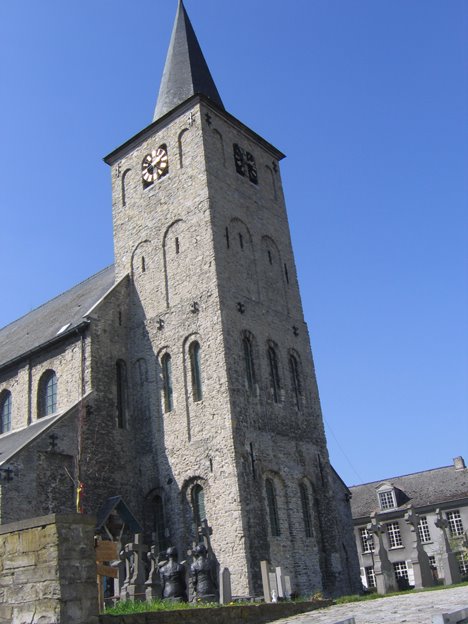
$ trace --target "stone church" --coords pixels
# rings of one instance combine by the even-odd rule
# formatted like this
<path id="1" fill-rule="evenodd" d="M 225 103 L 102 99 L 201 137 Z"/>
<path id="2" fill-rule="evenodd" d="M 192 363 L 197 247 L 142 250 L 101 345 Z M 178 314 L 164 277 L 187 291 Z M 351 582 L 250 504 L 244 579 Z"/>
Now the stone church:
<path id="1" fill-rule="evenodd" d="M 297 593 L 352 593 L 359 589 L 359 572 L 347 489 L 329 463 L 314 367 L 300 297 L 280 175 L 281 152 L 226 111 L 183 4 L 180 0 L 152 123 L 104 158 L 111 170 L 115 263 L 0 330 L 0 515 L 2 524 L 47 514 L 78 511 L 99 516 L 112 497 L 120 497 L 144 530 L 145 539 L 163 549 L 175 544 L 182 554 L 198 539 L 201 525 L 210 527 L 212 549 L 220 565 L 230 567 L 235 595 L 261 595 L 260 561 L 266 559 L 286 570 Z"/>

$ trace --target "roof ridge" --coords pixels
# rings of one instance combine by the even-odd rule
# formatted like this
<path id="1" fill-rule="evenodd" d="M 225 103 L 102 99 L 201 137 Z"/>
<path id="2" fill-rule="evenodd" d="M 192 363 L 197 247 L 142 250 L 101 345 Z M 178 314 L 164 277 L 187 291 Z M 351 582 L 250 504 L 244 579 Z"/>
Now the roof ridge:
<path id="1" fill-rule="evenodd" d="M 112 263 L 85 279 L 77 283 L 73 286 L 63 291 L 55 296 L 51 298 L 29 311 L 10 322 L 0 328 L 0 334 L 4 330 L 33 313 L 59 298 L 69 292 L 88 281 L 94 278 L 113 267 L 115 263 Z"/>
<path id="2" fill-rule="evenodd" d="M 448 468 L 454 468 L 453 464 L 449 464 L 449 465 L 417 471 L 401 475 L 398 475 L 386 478 L 379 479 L 369 482 L 348 486 L 349 488 L 362 487 L 393 480 L 420 474 L 442 470 Z"/>

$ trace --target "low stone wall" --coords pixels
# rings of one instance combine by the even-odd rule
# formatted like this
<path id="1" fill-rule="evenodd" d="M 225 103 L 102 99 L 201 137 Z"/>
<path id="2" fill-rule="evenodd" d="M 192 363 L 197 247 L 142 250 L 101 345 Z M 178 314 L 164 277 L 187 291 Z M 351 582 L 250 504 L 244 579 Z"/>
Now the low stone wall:
<path id="1" fill-rule="evenodd" d="M 311 611 L 328 606 L 333 603 L 329 601 L 321 601 L 319 602 L 300 602 L 296 603 L 286 602 L 274 604 L 265 604 L 214 608 L 206 609 L 193 609 L 177 611 L 169 611 L 117 616 L 107 615 L 100 615 L 99 624 L 265 624 L 276 620 Z"/>
<path id="2" fill-rule="evenodd" d="M 98 610 L 94 536 L 95 518 L 87 516 L 72 514 L 46 516 L 0 526 L 0 624 L 98 624 Z"/>

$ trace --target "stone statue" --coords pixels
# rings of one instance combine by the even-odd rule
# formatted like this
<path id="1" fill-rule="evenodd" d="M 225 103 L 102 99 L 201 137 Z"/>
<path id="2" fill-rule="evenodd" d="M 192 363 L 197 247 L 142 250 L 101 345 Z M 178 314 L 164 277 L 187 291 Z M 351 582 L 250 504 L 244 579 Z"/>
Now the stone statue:
<path id="1" fill-rule="evenodd" d="M 185 575 L 185 568 L 183 564 L 178 563 L 178 557 L 177 550 L 175 547 L 171 547 L 166 550 L 167 563 L 166 563 L 160 567 L 159 571 L 161 579 L 162 595 L 163 599 L 171 599 L 175 601 L 180 601 L 187 602 L 187 597 Z"/>
<path id="2" fill-rule="evenodd" d="M 207 549 L 204 544 L 198 544 L 193 551 L 194 561 L 191 566 L 190 571 L 191 582 L 194 596 L 194 599 L 208 602 L 217 601 L 218 597 L 216 578 L 212 563 L 208 558 Z"/>

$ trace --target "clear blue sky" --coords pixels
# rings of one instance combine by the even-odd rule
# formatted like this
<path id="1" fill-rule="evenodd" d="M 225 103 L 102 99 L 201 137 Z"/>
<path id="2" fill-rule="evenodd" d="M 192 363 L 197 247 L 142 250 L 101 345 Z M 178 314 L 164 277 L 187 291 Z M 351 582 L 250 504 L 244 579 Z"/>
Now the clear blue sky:
<path id="1" fill-rule="evenodd" d="M 348 485 L 449 464 L 455 455 L 468 456 L 467 342 L 468 300 L 467 292 L 468 116 L 467 74 L 468 4 L 465 0 L 185 0 L 187 8 L 227 110 L 286 153 L 282 171 L 306 318 L 309 325 L 332 462 Z M 176 0 L 40 0 L 0 2 L 0 201 L 1 213 L 0 270 L 2 286 L 1 327 L 113 262 L 110 175 L 101 158 L 152 121 L 152 115 L 175 13 Z"/>

